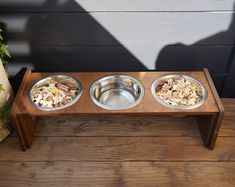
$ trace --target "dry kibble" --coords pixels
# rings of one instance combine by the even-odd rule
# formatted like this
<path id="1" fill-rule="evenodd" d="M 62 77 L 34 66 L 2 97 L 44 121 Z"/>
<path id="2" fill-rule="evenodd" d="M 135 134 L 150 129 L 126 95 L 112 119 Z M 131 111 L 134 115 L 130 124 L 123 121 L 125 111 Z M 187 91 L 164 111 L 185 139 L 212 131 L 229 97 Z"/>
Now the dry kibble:
<path id="1" fill-rule="evenodd" d="M 157 87 L 156 92 L 157 96 L 163 100 L 165 102 L 174 106 L 188 106 L 196 104 L 202 99 L 202 91 L 199 85 L 184 78 L 171 78 L 169 79 L 164 81 L 160 83 L 160 87 L 161 88 Z"/>
<path id="2" fill-rule="evenodd" d="M 71 80 L 61 80 L 53 79 L 49 81 L 48 80 L 47 84 L 44 84 L 33 89 L 31 93 L 31 97 L 34 103 L 39 106 L 48 108 L 52 108 L 65 105 L 71 102 L 77 95 L 79 90 L 78 85 Z"/>

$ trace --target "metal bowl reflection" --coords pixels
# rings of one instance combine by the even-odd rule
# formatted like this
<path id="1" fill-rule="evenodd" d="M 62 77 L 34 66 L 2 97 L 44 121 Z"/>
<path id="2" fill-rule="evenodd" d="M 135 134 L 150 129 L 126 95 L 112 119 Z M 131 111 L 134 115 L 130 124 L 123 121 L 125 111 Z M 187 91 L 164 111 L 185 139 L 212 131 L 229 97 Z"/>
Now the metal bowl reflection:
<path id="1" fill-rule="evenodd" d="M 139 81 L 132 77 L 125 75 L 109 75 L 111 76 L 106 76 L 94 82 L 90 88 L 90 96 L 93 102 L 98 106 L 105 109 L 110 110 L 119 110 L 128 109 L 133 107 L 140 103 L 143 98 L 144 94 L 144 87 Z"/>

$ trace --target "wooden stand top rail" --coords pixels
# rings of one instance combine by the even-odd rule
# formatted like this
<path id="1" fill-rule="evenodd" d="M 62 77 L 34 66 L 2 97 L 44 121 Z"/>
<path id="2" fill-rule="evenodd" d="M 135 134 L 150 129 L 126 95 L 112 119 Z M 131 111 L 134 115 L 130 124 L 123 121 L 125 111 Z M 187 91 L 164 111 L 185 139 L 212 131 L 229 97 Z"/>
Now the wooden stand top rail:
<path id="1" fill-rule="evenodd" d="M 64 115 L 116 115 L 120 114 L 133 115 L 167 115 L 171 114 L 176 115 L 188 115 L 186 114 L 195 115 L 208 115 L 213 113 L 217 113 L 223 110 L 222 105 L 214 87 L 213 83 L 207 69 L 202 70 L 204 71 L 180 72 L 156 72 L 158 71 L 150 72 L 87 72 L 45 73 L 33 72 L 28 69 L 25 74 L 20 88 L 14 103 L 12 110 L 13 113 L 18 114 L 27 114 L 33 116 L 54 116 L 63 114 Z M 154 98 L 151 92 L 151 86 L 154 80 L 159 76 L 172 73 L 175 74 L 182 74 L 189 75 L 201 81 L 205 86 L 208 92 L 208 97 L 204 104 L 194 109 L 186 110 L 182 110 L 172 109 L 162 105 Z M 145 91 L 143 100 L 136 106 L 132 108 L 124 110 L 118 110 L 112 111 L 103 109 L 94 104 L 89 95 L 89 91 L 90 87 L 94 81 L 104 76 L 113 74 L 119 74 L 128 75 L 133 77 L 140 81 L 143 85 Z M 60 74 L 69 75 L 79 80 L 83 87 L 83 92 L 80 98 L 76 103 L 71 106 L 61 110 L 51 111 L 43 111 L 33 107 L 29 100 L 28 95 L 30 87 L 36 82 L 41 79 L 47 76 L 54 74 Z"/>

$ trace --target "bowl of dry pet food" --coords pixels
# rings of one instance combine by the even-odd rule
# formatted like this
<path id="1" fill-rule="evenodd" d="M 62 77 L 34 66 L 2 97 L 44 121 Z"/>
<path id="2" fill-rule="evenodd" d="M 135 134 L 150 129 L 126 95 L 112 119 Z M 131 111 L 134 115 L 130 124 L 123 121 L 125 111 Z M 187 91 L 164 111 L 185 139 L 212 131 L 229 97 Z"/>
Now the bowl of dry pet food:
<path id="1" fill-rule="evenodd" d="M 38 109 L 46 111 L 58 110 L 63 109 L 72 105 L 78 101 L 82 93 L 83 88 L 79 80 L 67 75 L 51 75 L 40 80 L 33 84 L 29 91 L 29 100 L 31 101 L 32 105 Z"/>
<path id="2" fill-rule="evenodd" d="M 171 74 L 167 75 L 164 75 L 157 78 L 153 83 L 151 87 L 151 90 L 152 94 L 157 101 L 163 105 L 170 108 L 177 109 L 193 109 L 200 106 L 204 103 L 208 96 L 207 90 L 202 82 L 192 77 L 187 75 L 177 74 Z"/>

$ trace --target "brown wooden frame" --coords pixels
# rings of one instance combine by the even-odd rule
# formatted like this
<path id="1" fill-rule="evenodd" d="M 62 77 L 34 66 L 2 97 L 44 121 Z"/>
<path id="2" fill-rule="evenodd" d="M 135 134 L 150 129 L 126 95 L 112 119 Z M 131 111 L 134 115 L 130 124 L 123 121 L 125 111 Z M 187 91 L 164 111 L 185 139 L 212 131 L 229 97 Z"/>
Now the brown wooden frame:
<path id="1" fill-rule="evenodd" d="M 82 72 L 73 73 L 75 72 L 63 73 L 43 73 L 33 72 L 28 69 L 25 74 L 12 108 L 12 115 L 13 123 L 17 132 L 19 140 L 24 151 L 31 147 L 37 126 L 38 117 L 49 116 L 74 115 L 89 116 L 105 115 L 116 116 L 131 116 L 135 115 L 142 116 L 164 116 L 168 115 L 177 116 L 186 116 L 188 115 L 196 117 L 198 122 L 200 132 L 205 146 L 210 149 L 214 148 L 220 127 L 224 112 L 224 109 L 207 69 L 203 69 L 203 71 L 181 72 L 106 72 L 88 72 L 80 73 Z M 112 111 L 103 109 L 95 105 L 91 100 L 89 96 L 89 89 L 92 83 L 99 78 L 111 74 L 123 74 L 133 76 L 142 83 L 145 89 L 145 95 L 141 103 L 131 109 L 125 110 Z M 177 73 L 189 75 L 201 81 L 205 86 L 208 92 L 208 97 L 204 104 L 194 109 L 186 110 L 177 110 L 166 107 L 157 102 L 152 95 L 151 90 L 151 85 L 156 78 L 162 75 L 174 73 Z M 64 74 L 72 76 L 75 78 L 79 79 L 83 86 L 83 92 L 78 102 L 67 108 L 60 110 L 47 112 L 39 110 L 32 106 L 27 95 L 32 84 L 36 82 L 42 78 L 52 74 Z"/>

